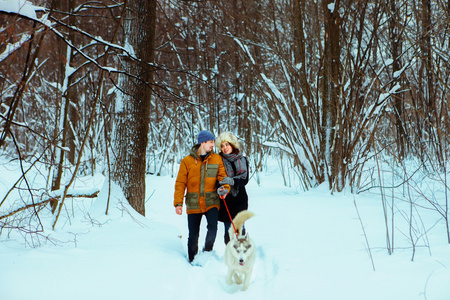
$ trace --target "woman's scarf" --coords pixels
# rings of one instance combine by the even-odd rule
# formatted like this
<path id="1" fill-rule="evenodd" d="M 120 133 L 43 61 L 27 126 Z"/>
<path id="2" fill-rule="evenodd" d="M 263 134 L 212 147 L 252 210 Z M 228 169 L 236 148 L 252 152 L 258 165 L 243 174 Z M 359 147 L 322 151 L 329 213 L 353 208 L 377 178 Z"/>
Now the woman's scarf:
<path id="1" fill-rule="evenodd" d="M 226 154 L 222 153 L 223 160 L 226 171 L 228 177 L 235 179 L 246 179 L 248 175 L 247 172 L 247 163 L 245 158 L 241 153 L 235 154 L 237 153 Z M 233 197 L 236 197 L 239 191 L 239 186 L 233 185 L 230 192 Z M 234 164 L 234 169 L 233 167 Z"/>

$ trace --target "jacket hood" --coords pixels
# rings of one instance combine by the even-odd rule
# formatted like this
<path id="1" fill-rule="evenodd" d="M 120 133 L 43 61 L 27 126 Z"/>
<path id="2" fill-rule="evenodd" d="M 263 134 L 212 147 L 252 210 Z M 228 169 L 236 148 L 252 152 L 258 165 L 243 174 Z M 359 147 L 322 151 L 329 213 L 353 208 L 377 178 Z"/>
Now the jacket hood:
<path id="1" fill-rule="evenodd" d="M 190 150 L 190 155 L 194 157 L 195 158 L 200 158 L 197 152 L 200 145 L 196 144 L 198 145 L 194 145 Z"/>
<path id="2" fill-rule="evenodd" d="M 195 158 L 198 159 L 200 159 L 200 157 L 197 152 L 200 146 L 199 144 L 195 145 L 190 149 L 190 155 Z M 214 152 L 212 151 L 208 153 L 207 154 L 205 158 L 209 156 L 209 155 Z"/>

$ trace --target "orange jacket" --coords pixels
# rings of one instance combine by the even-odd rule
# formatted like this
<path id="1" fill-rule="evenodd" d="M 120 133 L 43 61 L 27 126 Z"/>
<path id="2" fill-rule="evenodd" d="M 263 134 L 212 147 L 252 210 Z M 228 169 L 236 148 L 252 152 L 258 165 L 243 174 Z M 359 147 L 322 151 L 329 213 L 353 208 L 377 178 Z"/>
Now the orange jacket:
<path id="1" fill-rule="evenodd" d="M 218 185 L 217 182 L 227 176 L 221 156 L 212 152 L 207 155 L 203 162 L 197 153 L 198 144 L 190 150 L 190 155 L 186 156 L 181 162 L 175 185 L 174 200 L 174 206 L 183 205 L 183 199 L 185 196 L 186 208 L 187 214 L 199 213 L 203 213 L 214 207 L 220 209 L 220 200 L 216 190 Z M 229 191 L 231 186 L 224 185 Z"/>

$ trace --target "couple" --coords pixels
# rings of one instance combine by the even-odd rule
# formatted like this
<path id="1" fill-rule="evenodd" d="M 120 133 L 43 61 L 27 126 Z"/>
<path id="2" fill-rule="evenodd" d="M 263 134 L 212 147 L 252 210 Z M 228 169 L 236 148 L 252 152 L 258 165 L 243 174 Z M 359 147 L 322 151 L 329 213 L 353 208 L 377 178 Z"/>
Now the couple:
<path id="1" fill-rule="evenodd" d="M 248 161 L 239 150 L 240 146 L 236 136 L 229 132 L 221 133 L 217 139 L 210 131 L 201 131 L 197 139 L 198 143 L 190 149 L 190 155 L 186 156 L 181 162 L 175 185 L 174 204 L 177 214 L 181 216 L 183 208 L 183 198 L 185 198 L 189 234 L 188 239 L 188 258 L 191 263 L 198 251 L 198 243 L 201 219 L 204 214 L 207 220 L 207 233 L 203 251 L 212 251 L 216 237 L 218 219 L 225 224 L 225 243 L 229 242 L 228 229 L 232 225 L 226 208 L 218 193 L 226 196 L 226 202 L 232 219 L 239 212 L 248 208 L 248 198 L 245 187 L 249 179 Z M 214 144 L 222 151 L 218 154 L 213 153 Z"/>

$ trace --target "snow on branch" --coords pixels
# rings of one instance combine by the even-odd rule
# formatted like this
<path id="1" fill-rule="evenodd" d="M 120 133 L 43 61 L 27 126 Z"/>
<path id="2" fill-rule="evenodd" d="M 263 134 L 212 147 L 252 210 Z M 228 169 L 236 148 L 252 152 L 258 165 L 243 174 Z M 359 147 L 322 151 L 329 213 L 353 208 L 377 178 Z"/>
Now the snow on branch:
<path id="1" fill-rule="evenodd" d="M 33 5 L 29 2 L 24 0 L 0 0 L 0 12 L 15 14 L 20 16 L 37 22 L 43 25 L 52 31 L 72 48 L 81 55 L 88 61 L 94 64 L 101 69 L 107 72 L 120 72 L 113 68 L 112 68 L 99 65 L 95 59 L 89 56 L 81 49 L 78 48 L 65 38 L 65 35 L 57 30 L 54 25 L 59 24 L 86 36 L 93 41 L 107 46 L 108 47 L 117 49 L 125 53 L 134 60 L 138 60 L 135 56 L 122 46 L 105 41 L 100 37 L 96 37 L 74 26 L 70 26 L 56 19 L 49 20 L 49 14 L 47 13 L 40 18 L 38 18 L 36 12 L 40 11 L 44 12 L 48 11 L 46 8 Z M 0 61 L 6 58 L 14 50 L 21 46 L 25 42 L 22 37 L 20 42 L 11 45 L 0 55 Z"/>
<path id="2" fill-rule="evenodd" d="M 28 1 L 24 0 L 0 0 L 0 11 L 3 11 L 9 13 L 15 14 L 35 20 L 38 20 L 36 15 L 36 11 L 45 11 L 45 8 L 33 5 L 33 4 Z"/>
<path id="3" fill-rule="evenodd" d="M 252 55 L 251 54 L 251 53 L 247 46 L 242 43 L 241 42 L 238 38 L 234 37 L 233 38 L 235 41 L 248 56 L 252 62 L 252 64 L 254 64 L 255 65 L 256 63 Z"/>
<path id="4" fill-rule="evenodd" d="M 5 51 L 2 53 L 0 53 L 0 62 L 7 58 L 7 57 L 15 51 L 19 49 L 31 36 L 32 35 L 24 34 L 21 37 L 20 41 L 17 42 L 13 44 L 7 44 L 6 47 Z"/>
<path id="5" fill-rule="evenodd" d="M 48 14 L 43 15 L 40 19 L 37 17 L 36 12 L 41 11 L 45 11 L 47 10 L 43 7 L 36 6 L 28 1 L 24 0 L 0 0 L 0 12 L 4 12 L 17 15 L 23 17 L 33 20 L 37 21 L 47 26 L 51 26 L 51 23 L 47 20 Z"/>

